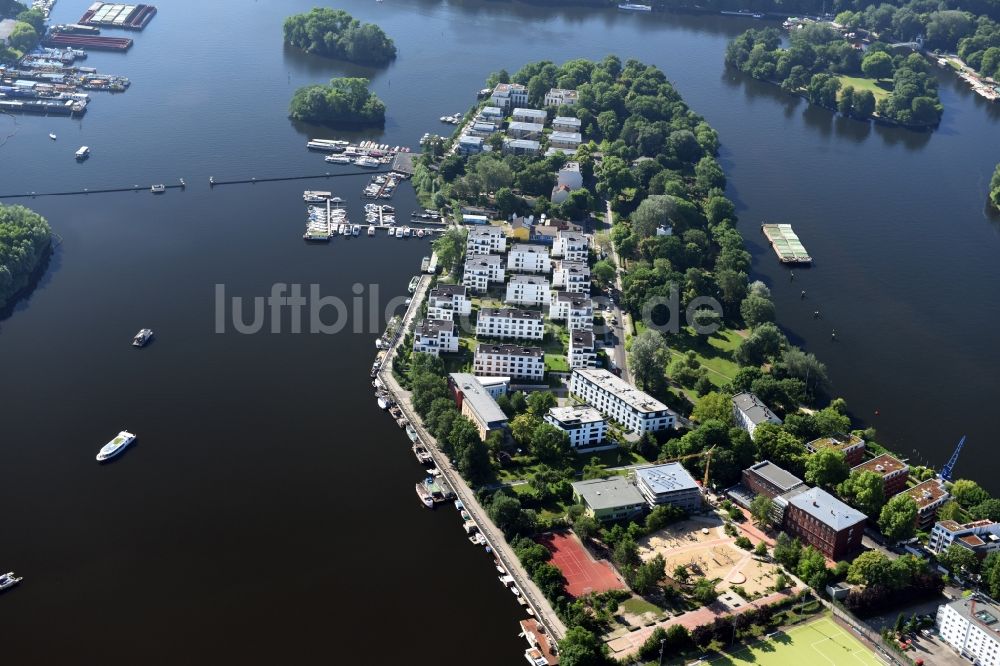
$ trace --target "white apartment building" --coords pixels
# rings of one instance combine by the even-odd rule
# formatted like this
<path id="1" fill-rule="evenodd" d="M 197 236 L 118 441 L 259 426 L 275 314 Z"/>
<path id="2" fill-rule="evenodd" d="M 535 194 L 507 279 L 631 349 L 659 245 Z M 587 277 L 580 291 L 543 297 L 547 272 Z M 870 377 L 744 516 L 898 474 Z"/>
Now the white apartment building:
<path id="1" fill-rule="evenodd" d="M 468 297 L 468 289 L 465 285 L 445 284 L 439 284 L 429 292 L 427 315 L 428 319 L 438 319 L 453 320 L 455 315 L 464 316 L 471 314 L 471 301 Z"/>
<path id="2" fill-rule="evenodd" d="M 552 256 L 560 258 L 565 261 L 584 262 L 588 261 L 589 241 L 588 237 L 584 234 L 579 232 L 559 230 L 553 242 Z"/>
<path id="3" fill-rule="evenodd" d="M 960 524 L 953 520 L 937 521 L 932 530 L 928 543 L 928 549 L 935 553 L 942 553 L 955 543 L 967 548 L 977 554 L 985 555 L 1000 548 L 1000 523 L 996 523 L 989 520 L 980 520 L 964 524 Z"/>
<path id="4" fill-rule="evenodd" d="M 505 302 L 516 305 L 539 306 L 548 305 L 550 300 L 550 282 L 545 276 L 535 275 L 513 274 L 507 285 Z"/>
<path id="5" fill-rule="evenodd" d="M 577 189 L 583 186 L 583 180 L 579 162 L 567 162 L 561 167 L 557 173 L 557 185 L 567 185 L 571 189 Z"/>
<path id="6" fill-rule="evenodd" d="M 577 150 L 582 142 L 582 135 L 578 132 L 573 132 L 553 131 L 549 136 L 550 146 L 557 149 Z"/>
<path id="7" fill-rule="evenodd" d="M 419 323 L 415 328 L 413 342 L 413 351 L 425 353 L 437 356 L 441 353 L 458 352 L 459 339 L 456 333 L 454 322 L 450 320 L 428 319 Z"/>
<path id="8" fill-rule="evenodd" d="M 567 326 L 570 331 L 582 330 L 591 331 L 593 327 L 593 319 L 594 313 L 592 299 L 587 295 L 562 291 L 553 291 L 549 311 L 549 317 L 554 320 L 567 322 Z"/>
<path id="9" fill-rule="evenodd" d="M 783 422 L 753 393 L 745 392 L 733 396 L 732 400 L 734 417 L 736 425 L 748 432 L 752 439 L 757 426 L 763 423 L 771 423 L 779 425 Z"/>
<path id="10" fill-rule="evenodd" d="M 544 125 L 547 119 L 547 112 L 543 110 L 519 107 L 520 108 L 514 108 L 511 114 L 512 122 L 520 122 Z"/>
<path id="11" fill-rule="evenodd" d="M 574 105 L 578 99 L 578 94 L 576 90 L 572 89 L 567 89 L 553 88 L 544 96 L 544 104 L 546 107 L 551 106 Z"/>
<path id="12" fill-rule="evenodd" d="M 635 470 L 636 486 L 651 508 L 661 505 L 669 504 L 690 512 L 700 510 L 702 503 L 701 489 L 687 470 L 678 462 L 641 467 Z"/>
<path id="13" fill-rule="evenodd" d="M 651 396 L 639 390 L 605 369 L 589 368 L 578 368 L 573 370 L 570 386 L 571 393 L 596 408 L 607 417 L 640 434 L 674 427 L 677 415 L 665 405 Z"/>
<path id="14" fill-rule="evenodd" d="M 579 118 L 567 116 L 556 116 L 552 122 L 552 128 L 554 131 L 573 132 L 580 133 L 582 128 L 582 122 Z"/>
<path id="15" fill-rule="evenodd" d="M 528 310 L 509 308 L 481 308 L 476 324 L 476 336 L 490 338 L 506 338 L 530 340 L 541 340 L 544 336 L 544 324 L 541 312 Z"/>
<path id="16" fill-rule="evenodd" d="M 576 330 L 571 333 L 569 342 L 567 355 L 569 364 L 572 369 L 581 368 L 595 367 L 597 362 L 597 356 L 594 341 L 594 336 L 591 331 L 583 330 Z"/>
<path id="17" fill-rule="evenodd" d="M 525 139 L 538 140 L 542 138 L 544 127 L 542 123 L 522 122 L 511 122 L 508 127 L 507 133 L 511 138 L 518 139 Z"/>
<path id="18" fill-rule="evenodd" d="M 507 344 L 496 345 L 488 344 L 480 344 L 475 351 L 473 364 L 475 374 L 483 376 L 499 376 L 539 382 L 543 380 L 545 368 L 544 363 L 544 353 L 541 348 Z"/>
<path id="19" fill-rule="evenodd" d="M 508 254 L 507 269 L 512 272 L 531 273 L 549 273 L 551 269 L 551 262 L 549 254 L 549 247 L 544 245 L 520 243 L 513 243 Z"/>
<path id="20" fill-rule="evenodd" d="M 601 414 L 590 406 L 580 406 L 552 407 L 544 417 L 546 422 L 567 433 L 569 437 L 570 444 L 577 453 L 591 452 L 616 448 L 616 443 L 606 443 L 607 423 Z"/>
<path id="21" fill-rule="evenodd" d="M 528 91 L 525 85 L 513 83 L 500 83 L 495 87 L 491 97 L 491 105 L 505 110 L 526 104 L 528 100 Z"/>
<path id="22" fill-rule="evenodd" d="M 506 277 L 501 255 L 478 255 L 467 259 L 465 263 L 462 284 L 477 293 L 485 293 L 488 289 L 490 283 L 502 283 Z"/>
<path id="23" fill-rule="evenodd" d="M 553 272 L 553 288 L 564 290 L 572 293 L 589 294 L 591 287 L 591 278 L 590 269 L 585 261 L 556 260 Z"/>
<path id="24" fill-rule="evenodd" d="M 469 229 L 467 240 L 466 255 L 470 257 L 478 255 L 501 254 L 506 253 L 506 237 L 503 231 L 500 227 L 490 225 L 474 227 Z"/>
<path id="25" fill-rule="evenodd" d="M 962 656 L 978 666 L 1000 666 L 1000 607 L 986 596 L 977 593 L 969 597 L 956 600 L 950 603 L 939 606 L 936 619 L 936 624 L 941 638 Z"/>
<path id="26" fill-rule="evenodd" d="M 496 106 L 487 106 L 482 108 L 479 112 L 477 119 L 482 122 L 487 122 L 496 124 L 500 124 L 503 119 L 503 109 Z"/>

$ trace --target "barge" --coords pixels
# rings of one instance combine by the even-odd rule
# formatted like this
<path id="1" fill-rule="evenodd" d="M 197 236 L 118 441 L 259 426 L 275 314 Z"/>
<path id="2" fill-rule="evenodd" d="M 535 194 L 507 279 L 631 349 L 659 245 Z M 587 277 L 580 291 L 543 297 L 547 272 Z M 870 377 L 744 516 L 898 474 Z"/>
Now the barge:
<path id="1" fill-rule="evenodd" d="M 126 4 L 94 2 L 85 12 L 77 23 L 86 26 L 103 26 L 133 30 L 143 30 L 157 12 L 156 6 L 141 4 Z"/>
<path id="2" fill-rule="evenodd" d="M 763 223 L 761 227 L 762 232 L 769 242 L 780 262 L 790 264 L 810 264 L 812 260 L 790 224 L 769 224 Z"/>

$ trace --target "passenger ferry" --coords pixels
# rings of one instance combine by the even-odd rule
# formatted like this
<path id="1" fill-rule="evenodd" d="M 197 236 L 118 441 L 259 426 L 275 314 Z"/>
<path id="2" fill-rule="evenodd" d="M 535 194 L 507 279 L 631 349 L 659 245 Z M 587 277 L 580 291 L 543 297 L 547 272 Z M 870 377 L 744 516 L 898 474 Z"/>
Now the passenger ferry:
<path id="1" fill-rule="evenodd" d="M 346 164 L 350 164 L 352 160 L 348 157 L 343 155 L 330 155 L 325 157 L 325 161 L 329 163 Z"/>
<path id="2" fill-rule="evenodd" d="M 96 457 L 97 462 L 103 462 L 118 455 L 134 441 L 136 437 L 134 434 L 123 430 L 112 440 L 100 449 Z"/>
<path id="3" fill-rule="evenodd" d="M 370 157 L 366 156 L 362 156 L 354 160 L 355 165 L 367 168 L 376 168 L 380 166 L 381 162 L 377 159 Z"/>
<path id="4" fill-rule="evenodd" d="M 618 8 L 622 10 L 633 11 L 639 11 L 648 12 L 652 11 L 652 7 L 649 5 L 629 3 L 623 3 L 618 5 Z"/>
<path id="5" fill-rule="evenodd" d="M 22 577 L 16 576 L 15 572 L 11 571 L 0 575 L 0 591 L 3 591 L 16 585 L 22 581 Z"/>
<path id="6" fill-rule="evenodd" d="M 88 158 L 90 154 L 90 150 L 88 146 L 82 146 L 75 152 L 75 157 L 78 161 L 82 161 Z"/>

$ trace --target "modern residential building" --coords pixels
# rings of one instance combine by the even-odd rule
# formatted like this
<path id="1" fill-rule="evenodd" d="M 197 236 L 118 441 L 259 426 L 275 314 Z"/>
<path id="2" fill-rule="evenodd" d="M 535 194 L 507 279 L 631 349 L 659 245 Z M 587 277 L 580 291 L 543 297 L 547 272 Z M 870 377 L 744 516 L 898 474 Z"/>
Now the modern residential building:
<path id="1" fill-rule="evenodd" d="M 498 131 L 497 125 L 491 122 L 480 121 L 472 122 L 471 126 L 466 129 L 466 134 L 479 137 L 484 138 Z"/>
<path id="2" fill-rule="evenodd" d="M 507 285 L 505 302 L 516 305 L 539 306 L 548 305 L 550 301 L 550 284 L 547 277 L 539 275 L 513 274 Z"/>
<path id="3" fill-rule="evenodd" d="M 511 114 L 512 122 L 517 122 L 537 124 L 544 126 L 547 119 L 547 112 L 543 110 L 519 107 L 512 110 Z"/>
<path id="4" fill-rule="evenodd" d="M 454 322 L 450 320 L 434 319 L 426 319 L 417 324 L 414 331 L 413 344 L 413 351 L 425 353 L 437 356 L 441 353 L 457 352 L 459 339 L 456 333 Z"/>
<path id="5" fill-rule="evenodd" d="M 958 544 L 971 550 L 981 557 L 995 550 L 1000 549 L 1000 523 L 996 523 L 989 520 L 981 520 L 963 524 L 950 520 L 937 522 L 932 529 L 928 543 L 928 549 L 935 553 L 941 553 L 948 549 L 952 544 Z"/>
<path id="6" fill-rule="evenodd" d="M 584 294 L 561 291 L 554 291 L 551 296 L 549 311 L 549 317 L 553 320 L 567 322 L 567 326 L 570 331 L 584 330 L 593 331 L 593 318 L 594 314 L 592 298 Z"/>
<path id="7" fill-rule="evenodd" d="M 576 103 L 578 99 L 578 94 L 576 90 L 568 89 L 553 88 L 544 96 L 544 104 L 546 107 L 553 106 L 572 105 Z"/>
<path id="8" fill-rule="evenodd" d="M 809 442 L 805 445 L 808 453 L 814 453 L 827 448 L 832 448 L 843 452 L 845 456 L 845 460 L 851 468 L 862 463 L 866 449 L 866 442 L 861 438 L 853 434 L 851 435 L 840 435 L 829 437 L 820 438 Z"/>
<path id="9" fill-rule="evenodd" d="M 689 472 L 678 462 L 635 468 L 636 486 L 651 508 L 658 505 L 669 504 L 690 512 L 698 511 L 702 505 L 701 489 Z"/>
<path id="10" fill-rule="evenodd" d="M 771 499 L 805 485 L 803 481 L 789 472 L 769 461 L 765 460 L 742 471 L 742 482 L 745 487 L 756 495 L 762 495 Z"/>
<path id="11" fill-rule="evenodd" d="M 732 396 L 734 418 L 737 425 L 749 433 L 752 439 L 756 427 L 762 423 L 782 424 L 782 421 L 753 393 L 745 392 Z"/>
<path id="12" fill-rule="evenodd" d="M 479 344 L 475 352 L 473 365 L 475 374 L 486 376 L 500 376 L 523 380 L 540 381 L 544 378 L 544 353 L 541 348 L 507 344 L 496 345 L 490 344 Z"/>
<path id="13" fill-rule="evenodd" d="M 923 531 L 929 530 L 936 520 L 938 509 L 947 502 L 950 496 L 943 483 L 940 479 L 932 478 L 904 491 L 914 499 L 918 509 L 918 513 L 916 521 L 917 529 Z"/>
<path id="14" fill-rule="evenodd" d="M 962 656 L 977 666 L 1000 666 L 1000 607 L 991 599 L 977 592 L 969 597 L 958 599 L 950 603 L 939 606 L 936 618 L 936 624 L 940 637 Z"/>
<path id="15" fill-rule="evenodd" d="M 553 288 L 561 289 L 573 293 L 590 294 L 591 280 L 590 268 L 585 261 L 556 260 L 553 272 Z"/>
<path id="16" fill-rule="evenodd" d="M 577 453 L 590 452 L 617 448 L 617 442 L 605 443 L 607 424 L 601 413 L 589 406 L 552 407 L 544 417 L 545 421 L 568 434 L 570 444 Z"/>
<path id="17" fill-rule="evenodd" d="M 458 150 L 460 154 L 474 154 L 482 152 L 484 148 L 484 139 L 482 136 L 478 136 L 466 133 L 461 135 L 458 140 Z"/>
<path id="18" fill-rule="evenodd" d="M 550 157 L 554 155 L 561 154 L 567 157 L 574 157 L 578 151 L 574 149 L 555 148 L 550 146 L 551 147 L 547 148 L 544 154 L 545 157 Z"/>
<path id="19" fill-rule="evenodd" d="M 432 319 L 440 319 L 453 320 L 455 315 L 468 316 L 471 312 L 471 301 L 468 296 L 468 289 L 465 285 L 445 284 L 439 284 L 429 292 L 427 304 L 427 318 Z"/>
<path id="20" fill-rule="evenodd" d="M 567 116 L 556 116 L 552 122 L 552 129 L 555 131 L 577 133 L 581 133 L 582 122 L 579 118 Z"/>
<path id="21" fill-rule="evenodd" d="M 501 430 L 507 426 L 507 417 L 497 403 L 494 397 L 475 376 L 467 373 L 450 373 L 448 379 L 450 388 L 460 412 L 472 421 L 476 426 L 482 441 L 486 439 L 489 433 L 495 430 Z"/>
<path id="22" fill-rule="evenodd" d="M 479 255 L 468 258 L 465 263 L 462 284 L 477 293 L 485 293 L 491 283 L 504 283 L 505 273 L 501 255 Z"/>
<path id="23" fill-rule="evenodd" d="M 557 184 L 553 188 L 550 199 L 553 204 L 560 204 L 567 200 L 572 190 L 568 185 Z"/>
<path id="24" fill-rule="evenodd" d="M 571 332 L 570 337 L 567 356 L 570 368 L 584 368 L 595 367 L 597 363 L 597 355 L 592 331 L 586 330 L 576 330 Z"/>
<path id="25" fill-rule="evenodd" d="M 485 106 L 479 112 L 478 119 L 483 122 L 488 122 L 497 125 L 501 123 L 504 116 L 504 112 L 502 108 L 495 106 Z"/>
<path id="26" fill-rule="evenodd" d="M 784 528 L 790 535 L 799 537 L 804 545 L 812 545 L 829 558 L 835 560 L 841 559 L 844 555 L 860 548 L 866 515 L 849 506 L 820 488 L 810 488 L 790 498 L 784 516 Z"/>
<path id="27" fill-rule="evenodd" d="M 548 137 L 550 146 L 557 149 L 564 149 L 577 150 L 582 142 L 582 135 L 578 132 L 574 132 L 552 131 Z"/>
<path id="28" fill-rule="evenodd" d="M 503 152 L 507 154 L 520 155 L 537 155 L 540 150 L 540 144 L 537 140 L 521 139 L 513 139 L 509 138 L 504 140 Z"/>
<path id="29" fill-rule="evenodd" d="M 527 103 L 528 97 L 527 87 L 521 84 L 511 83 L 500 83 L 495 87 L 491 96 L 491 105 L 504 110 L 511 109 Z"/>
<path id="30" fill-rule="evenodd" d="M 549 273 L 551 269 L 551 262 L 549 254 L 550 248 L 544 245 L 520 243 L 514 243 L 509 250 L 507 261 L 507 270 L 512 272 L 531 273 Z"/>
<path id="31" fill-rule="evenodd" d="M 519 621 L 522 630 L 521 635 L 525 637 L 529 645 L 524 654 L 530 666 L 554 666 L 559 663 L 559 659 L 554 641 L 545 630 L 545 627 L 534 618 Z"/>
<path id="32" fill-rule="evenodd" d="M 559 230 L 553 243 L 552 252 L 552 256 L 560 258 L 565 261 L 587 262 L 589 250 L 589 238 L 584 234 L 579 232 Z"/>
<path id="33" fill-rule="evenodd" d="M 478 255 L 501 254 L 506 253 L 506 237 L 502 229 L 497 226 L 487 225 L 470 228 L 468 232 L 466 252 L 468 256 Z"/>
<path id="34" fill-rule="evenodd" d="M 506 395 L 508 392 L 510 378 L 497 376 L 499 377 L 478 377 L 476 378 L 492 398 L 497 399 L 502 395 Z"/>
<path id="35" fill-rule="evenodd" d="M 873 472 L 882 477 L 883 481 L 884 498 L 887 500 L 894 495 L 899 493 L 906 489 L 909 472 L 909 466 L 890 454 L 886 453 L 878 456 L 852 468 L 852 472 L 865 470 Z"/>
<path id="36" fill-rule="evenodd" d="M 511 138 L 518 139 L 530 139 L 537 140 L 541 138 L 545 126 L 539 123 L 525 122 L 511 122 L 508 127 L 507 133 Z"/>
<path id="37" fill-rule="evenodd" d="M 651 396 L 639 390 L 605 369 L 591 368 L 575 368 L 572 373 L 570 384 L 570 392 L 597 409 L 607 417 L 621 424 L 626 428 L 640 434 L 672 428 L 676 421 L 676 414 L 662 403 Z"/>
<path id="38" fill-rule="evenodd" d="M 642 513 L 647 506 L 647 502 L 632 482 L 625 477 L 615 476 L 605 479 L 592 479 L 572 483 L 574 502 L 584 506 L 586 514 L 601 522 L 626 519 Z"/>
<path id="39" fill-rule="evenodd" d="M 480 338 L 502 338 L 529 340 L 542 340 L 544 336 L 544 324 L 542 313 L 538 311 L 510 308 L 482 308 L 479 312 L 476 324 L 476 336 Z"/>

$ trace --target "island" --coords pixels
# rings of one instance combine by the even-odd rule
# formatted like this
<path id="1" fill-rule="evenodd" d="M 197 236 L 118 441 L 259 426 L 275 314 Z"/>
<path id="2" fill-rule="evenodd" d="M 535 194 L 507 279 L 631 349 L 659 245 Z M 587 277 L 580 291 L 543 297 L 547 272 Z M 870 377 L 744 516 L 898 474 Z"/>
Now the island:
<path id="1" fill-rule="evenodd" d="M 368 78 L 333 78 L 328 85 L 317 84 L 299 88 L 294 94 L 290 104 L 290 117 L 296 120 L 319 124 L 348 127 L 359 126 L 382 126 L 385 121 L 385 105 L 377 96 L 368 89 Z"/>
<path id="2" fill-rule="evenodd" d="M 0 205 L 0 310 L 12 304 L 14 299 L 29 283 L 49 254 L 51 246 L 51 230 L 45 219 L 30 209 L 20 206 Z"/>
<path id="3" fill-rule="evenodd" d="M 727 65 L 758 79 L 779 85 L 787 92 L 802 95 L 812 103 L 860 120 L 874 118 L 879 121 L 917 129 L 933 128 L 939 124 L 943 108 L 938 95 L 937 83 L 927 60 L 918 53 L 892 55 L 889 45 L 877 42 L 869 45 L 864 52 L 856 48 L 841 32 L 826 24 L 808 23 L 793 31 L 789 48 L 781 48 L 781 36 L 777 29 L 748 30 L 733 40 L 727 47 L 725 60 Z"/>
<path id="4" fill-rule="evenodd" d="M 392 39 L 377 25 L 368 23 L 363 24 L 344 11 L 325 8 L 314 8 L 310 12 L 291 16 L 284 23 L 284 40 L 286 44 L 314 54 L 364 64 L 384 65 L 396 57 L 397 50 Z"/>
<path id="5" fill-rule="evenodd" d="M 989 187 L 989 202 L 994 210 L 1000 211 L 1000 164 L 998 164 L 992 176 Z"/>

